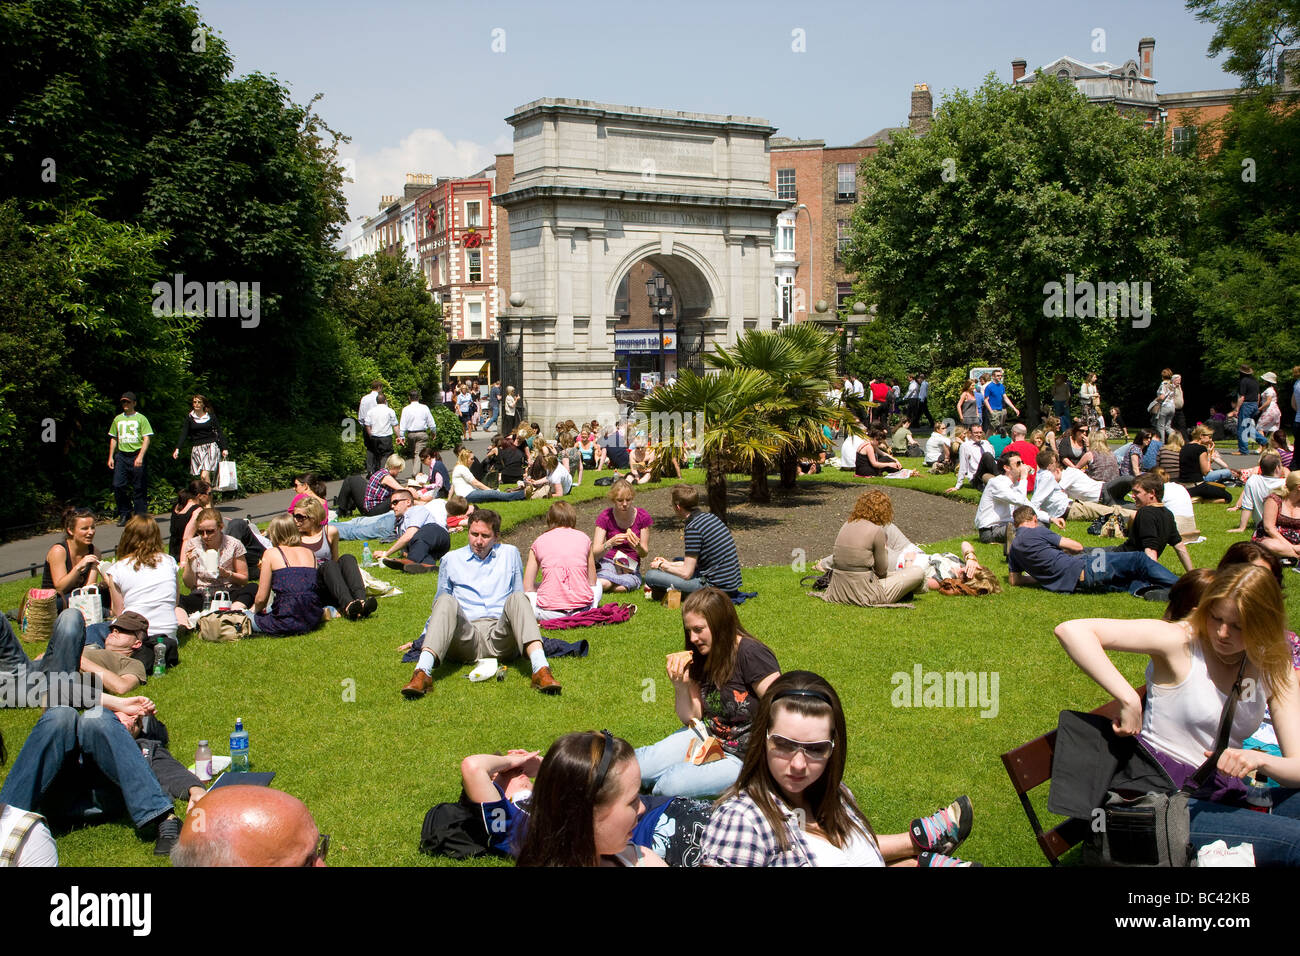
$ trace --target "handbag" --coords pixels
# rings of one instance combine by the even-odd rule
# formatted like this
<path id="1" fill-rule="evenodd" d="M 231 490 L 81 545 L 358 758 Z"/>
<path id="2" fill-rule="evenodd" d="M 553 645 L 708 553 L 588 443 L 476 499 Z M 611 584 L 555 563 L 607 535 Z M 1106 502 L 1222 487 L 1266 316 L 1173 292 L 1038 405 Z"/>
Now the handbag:
<path id="1" fill-rule="evenodd" d="M 247 615 L 237 611 L 226 611 L 224 612 L 213 612 L 202 616 L 199 621 L 199 633 L 203 640 L 211 642 L 234 642 L 252 635 L 252 624 Z"/>
<path id="2" fill-rule="evenodd" d="M 48 641 L 52 635 L 54 623 L 57 616 L 57 606 L 58 592 L 53 589 L 32 588 L 25 594 L 19 614 L 21 638 L 26 642 L 35 642 Z"/>
<path id="3" fill-rule="evenodd" d="M 1220 756 L 1226 748 L 1246 663 L 1245 655 L 1223 709 L 1213 752 L 1179 790 L 1173 793 L 1151 792 L 1128 798 L 1117 791 L 1108 790 L 1103 808 L 1104 827 L 1085 855 L 1097 865 L 1143 867 L 1183 867 L 1195 865 L 1195 856 L 1190 843 L 1190 821 L 1188 805 L 1189 798 L 1213 777 Z"/>
<path id="4" fill-rule="evenodd" d="M 74 589 L 69 596 L 69 606 L 81 612 L 86 625 L 101 623 L 103 619 L 103 607 L 98 586 L 91 585 L 83 588 Z"/>
<path id="5" fill-rule="evenodd" d="M 218 480 L 215 490 L 221 492 L 234 491 L 238 489 L 237 468 L 235 461 L 223 460 L 218 463 Z"/>

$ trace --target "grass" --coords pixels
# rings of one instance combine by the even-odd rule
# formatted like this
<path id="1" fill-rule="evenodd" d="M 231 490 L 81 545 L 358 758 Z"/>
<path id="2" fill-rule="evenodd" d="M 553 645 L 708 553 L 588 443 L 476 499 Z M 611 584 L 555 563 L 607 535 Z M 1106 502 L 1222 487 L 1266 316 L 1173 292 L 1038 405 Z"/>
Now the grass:
<path id="1" fill-rule="evenodd" d="M 653 742 L 677 728 L 663 655 L 682 647 L 680 614 L 633 595 L 640 611 L 625 625 L 584 631 L 592 656 L 552 662 L 565 690 L 558 699 L 530 692 L 527 661 L 514 661 L 504 683 L 469 684 L 467 667 L 443 667 L 428 698 L 408 703 L 397 692 L 412 673 L 395 648 L 419 634 L 436 589 L 436 576 L 401 576 L 380 570 L 404 590 L 404 596 L 382 599 L 378 614 L 364 622 L 333 621 L 312 635 L 213 646 L 194 639 L 182 649 L 183 665 L 146 688 L 171 732 L 175 754 L 187 764 L 200 737 L 226 754 L 226 738 L 238 715 L 250 733 L 254 769 L 277 771 L 275 785 L 302 797 L 332 840 L 331 865 L 469 865 L 420 855 L 417 848 L 422 815 L 435 802 L 454 800 L 459 792 L 458 760 L 467 754 L 517 746 L 542 749 L 570 730 L 607 727 L 637 745 Z M 1154 617 L 1163 607 L 1117 595 L 1065 596 L 1022 588 L 985 598 L 920 597 L 914 609 L 863 609 L 824 604 L 799 588 L 800 572 L 784 567 L 746 568 L 743 583 L 761 596 L 738 609 L 745 627 L 772 647 L 784 669 L 811 669 L 828 677 L 845 701 L 850 740 L 846 780 L 879 831 L 895 832 L 963 792 L 972 795 L 976 827 L 962 854 L 990 865 L 1044 865 L 997 755 L 1053 727 L 1059 709 L 1092 709 L 1106 696 L 1067 659 L 1051 632 L 1056 622 L 1081 616 Z M 925 670 L 998 674 L 997 716 L 980 717 L 980 708 L 891 707 L 895 673 L 910 675 L 918 663 Z M 77 830 L 57 838 L 61 861 L 70 866 L 164 865 L 123 821 Z M 1197 505 L 1198 522 L 1210 540 L 1190 549 L 1198 565 L 1212 565 L 1236 536 L 1222 530 L 1235 523 L 1219 506 Z M 0 722 L 13 758 L 39 713 L 0 709 Z M 506 528 L 545 511 L 545 501 L 500 504 Z M 951 485 L 951 476 L 924 476 L 901 485 L 936 492 Z M 1006 577 L 998 545 L 975 545 L 982 561 Z M 29 581 L 0 586 L 0 605 L 15 608 Z M 1286 571 L 1292 629 L 1300 628 L 1296 596 L 1300 576 Z M 1121 669 L 1135 682 L 1141 679 L 1143 660 L 1120 656 Z M 587 482 L 574 493 L 582 500 L 606 493 Z M 793 542 L 816 554 L 829 552 L 830 542 Z M 1088 542 L 1083 523 L 1074 522 L 1065 533 Z M 832 472 L 821 480 L 875 481 Z M 958 538 L 934 546 L 956 551 Z"/>

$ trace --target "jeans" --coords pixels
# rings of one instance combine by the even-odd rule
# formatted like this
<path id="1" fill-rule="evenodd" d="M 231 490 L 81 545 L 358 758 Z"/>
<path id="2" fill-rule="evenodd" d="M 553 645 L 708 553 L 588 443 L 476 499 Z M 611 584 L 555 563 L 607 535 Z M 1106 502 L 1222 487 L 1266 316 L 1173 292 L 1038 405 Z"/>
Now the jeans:
<path id="1" fill-rule="evenodd" d="M 597 575 L 598 582 L 603 579 L 608 581 L 615 587 L 621 586 L 630 591 L 641 587 L 642 581 L 640 574 L 636 572 L 621 572 L 613 561 L 602 559 L 598 562 Z"/>
<path id="2" fill-rule="evenodd" d="M 129 517 L 133 514 L 148 515 L 146 495 L 147 477 L 147 463 L 135 467 L 134 463 L 137 453 L 117 450 L 114 454 L 114 468 L 112 484 L 116 502 L 116 513 L 121 517 Z"/>
<path id="3" fill-rule="evenodd" d="M 1163 404 L 1157 409 L 1152 418 L 1153 428 L 1162 443 L 1166 441 L 1170 430 L 1174 412 L 1173 404 Z"/>
<path id="4" fill-rule="evenodd" d="M 494 403 L 490 408 L 490 416 L 486 424 L 483 426 L 484 430 L 491 430 L 492 426 L 497 422 L 500 416 L 500 406 Z"/>
<path id="5" fill-rule="evenodd" d="M 1126 590 L 1135 595 L 1145 588 L 1156 586 L 1168 588 L 1178 581 L 1179 577 L 1143 552 L 1122 552 L 1098 548 L 1085 550 L 1083 554 L 1085 558 L 1084 579 L 1079 586 L 1082 591 L 1115 591 Z"/>
<path id="6" fill-rule="evenodd" d="M 1286 788 L 1275 788 L 1271 790 L 1273 801 L 1272 814 L 1266 814 L 1243 808 L 1194 799 L 1189 801 L 1191 840 L 1196 849 L 1222 838 L 1230 847 L 1245 842 L 1252 844 L 1256 863 L 1260 866 L 1300 866 L 1300 791 Z"/>
<path id="7" fill-rule="evenodd" d="M 1232 478 L 1232 474 L 1231 469 L 1221 468 L 1212 470 L 1203 476 L 1202 482 L 1223 482 Z"/>
<path id="8" fill-rule="evenodd" d="M 1057 400 L 1052 401 L 1054 414 L 1060 419 L 1061 424 L 1060 433 L 1063 434 L 1069 430 L 1071 421 L 1069 411 L 1069 401 Z"/>
<path id="9" fill-rule="evenodd" d="M 22 681 L 29 672 L 49 674 L 79 672 L 81 654 L 86 641 L 86 628 L 80 611 L 69 609 L 59 614 L 54 625 L 51 638 L 41 661 L 32 661 L 24 651 L 6 616 L 0 615 L 0 676 L 13 675 Z M 108 624 L 94 625 L 107 633 Z"/>
<path id="10" fill-rule="evenodd" d="M 684 762 L 690 741 L 699 739 L 691 730 L 684 728 L 661 741 L 635 750 L 641 771 L 643 788 L 650 787 L 650 792 L 657 795 L 688 797 L 718 796 L 737 780 L 742 766 L 742 760 L 728 754 L 719 760 L 697 766 Z"/>
<path id="11" fill-rule="evenodd" d="M 1238 453 L 1244 455 L 1248 454 L 1247 435 L 1257 437 L 1255 419 L 1258 413 L 1258 402 L 1243 402 L 1238 412 L 1238 430 L 1237 434 L 1238 446 Z"/>
<path id="12" fill-rule="evenodd" d="M 340 540 L 368 540 L 391 541 L 396 539 L 396 516 L 392 511 L 370 517 L 360 517 L 350 520 L 333 522 L 339 533 Z"/>
<path id="13" fill-rule="evenodd" d="M 1121 505 L 1131 491 L 1136 478 L 1132 476 L 1122 476 L 1112 480 L 1104 485 L 1100 497 L 1100 503 L 1104 505 Z"/>
<path id="14" fill-rule="evenodd" d="M 81 714 L 69 707 L 54 707 L 45 712 L 30 733 L 0 790 L 0 802 L 58 819 L 86 820 L 116 816 L 125 808 L 137 828 L 173 810 L 173 801 L 162 789 L 133 737 L 110 710 L 102 709 Z"/>
<path id="15" fill-rule="evenodd" d="M 421 564 L 434 564 L 450 550 L 450 538 L 447 530 L 434 523 L 429 523 L 420 527 L 406 546 L 407 557 L 413 562 Z"/>
<path id="16" fill-rule="evenodd" d="M 709 585 L 698 577 L 686 579 L 659 569 L 648 569 L 642 576 L 645 585 L 655 589 L 674 589 L 687 595 Z"/>
<path id="17" fill-rule="evenodd" d="M 512 501 L 523 500 L 527 494 L 523 488 L 513 492 L 506 492 L 490 489 L 475 489 L 466 497 L 467 501 L 472 503 L 488 501 Z"/>

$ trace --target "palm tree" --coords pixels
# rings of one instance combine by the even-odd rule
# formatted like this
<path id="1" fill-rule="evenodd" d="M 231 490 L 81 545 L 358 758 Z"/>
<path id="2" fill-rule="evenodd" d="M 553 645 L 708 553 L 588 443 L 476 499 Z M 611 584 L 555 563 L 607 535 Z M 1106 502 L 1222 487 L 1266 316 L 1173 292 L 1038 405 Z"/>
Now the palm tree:
<path id="1" fill-rule="evenodd" d="M 733 368 L 717 374 L 699 375 L 689 369 L 682 371 L 674 384 L 656 389 L 637 406 L 637 411 L 649 419 L 652 441 L 661 446 L 669 439 L 661 425 L 667 415 L 673 422 L 692 421 L 704 423 L 693 436 L 696 447 L 704 462 L 709 506 L 712 512 L 725 521 L 727 504 L 726 476 L 729 470 L 750 470 L 756 461 L 766 462 L 781 452 L 790 438 L 772 426 L 769 416 L 772 412 L 785 413 L 787 402 L 779 385 L 766 373 L 755 369 Z"/>
<path id="2" fill-rule="evenodd" d="M 850 416 L 827 395 L 836 374 L 836 344 L 833 336 L 810 323 L 798 323 L 773 331 L 750 330 L 729 350 L 719 347 L 705 359 L 713 367 L 725 370 L 753 369 L 764 372 L 776 385 L 783 401 L 764 410 L 769 426 L 782 439 L 775 457 L 782 488 L 793 488 L 797 477 L 799 456 L 820 448 L 823 442 L 823 426 L 840 419 L 851 418 L 845 425 L 851 430 L 857 430 L 856 415 Z M 767 501 L 767 471 L 773 462 L 769 457 L 752 464 L 751 500 Z"/>

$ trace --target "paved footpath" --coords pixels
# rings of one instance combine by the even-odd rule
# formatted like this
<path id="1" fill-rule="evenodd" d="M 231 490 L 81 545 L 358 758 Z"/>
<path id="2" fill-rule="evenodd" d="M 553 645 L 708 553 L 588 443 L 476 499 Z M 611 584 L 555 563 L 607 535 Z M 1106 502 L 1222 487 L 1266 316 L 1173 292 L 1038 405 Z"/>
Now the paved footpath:
<path id="1" fill-rule="evenodd" d="M 39 579 L 47 551 L 52 545 L 63 543 L 62 531 L 0 544 L 0 582 L 21 580 L 31 572 Z M 290 489 L 216 502 L 226 521 L 240 517 L 251 516 L 260 520 L 286 509 L 293 493 Z M 95 545 L 102 553 L 115 549 L 120 539 L 122 530 L 113 519 L 99 523 L 96 528 Z M 493 434 L 479 430 L 467 445 L 479 458 L 487 451 Z M 165 513 L 154 516 L 160 527 L 164 545 L 170 537 L 170 517 Z M 332 501 L 342 485 L 341 479 L 327 483 L 328 498 Z M 449 472 L 456 463 L 451 450 L 443 450 L 441 456 Z M 404 471 L 403 476 L 409 476 L 409 471 Z"/>

